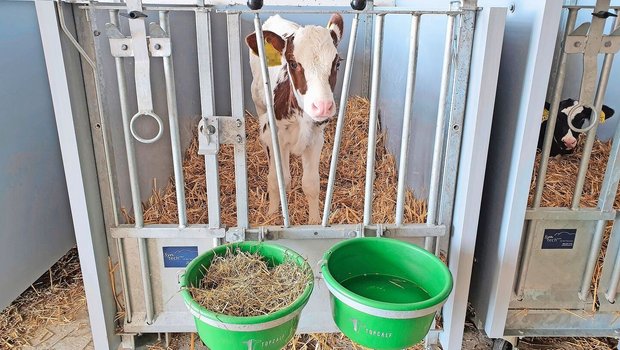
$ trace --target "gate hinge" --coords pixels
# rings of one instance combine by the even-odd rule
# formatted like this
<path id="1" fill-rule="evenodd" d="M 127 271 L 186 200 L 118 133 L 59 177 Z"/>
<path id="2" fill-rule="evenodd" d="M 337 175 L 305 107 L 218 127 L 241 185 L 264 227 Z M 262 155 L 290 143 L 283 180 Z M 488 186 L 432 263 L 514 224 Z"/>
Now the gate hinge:
<path id="1" fill-rule="evenodd" d="M 167 57 L 171 56 L 171 41 L 168 34 L 156 23 L 150 23 L 149 26 L 150 36 L 146 38 L 149 54 L 153 57 Z M 127 37 L 121 33 L 118 27 L 111 23 L 106 23 L 106 33 L 109 39 L 111 55 L 115 57 L 134 57 L 133 45 L 133 41 L 132 37 Z"/>
<path id="2" fill-rule="evenodd" d="M 202 155 L 215 155 L 219 150 L 219 145 L 224 144 L 242 144 L 246 143 L 245 126 L 244 118 L 238 118 L 227 116 L 212 116 L 210 117 L 203 117 L 198 126 L 198 134 L 199 146 L 198 153 Z"/>

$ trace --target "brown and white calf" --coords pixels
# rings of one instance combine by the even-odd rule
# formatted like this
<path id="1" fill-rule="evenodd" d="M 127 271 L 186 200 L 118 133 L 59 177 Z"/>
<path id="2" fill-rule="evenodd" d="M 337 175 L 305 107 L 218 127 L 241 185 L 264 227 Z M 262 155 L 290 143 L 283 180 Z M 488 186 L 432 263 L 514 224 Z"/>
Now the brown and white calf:
<path id="1" fill-rule="evenodd" d="M 338 14 L 333 14 L 326 28 L 314 25 L 304 26 L 284 19 L 277 15 L 270 17 L 263 25 L 263 33 L 267 51 L 272 52 L 279 56 L 280 62 L 271 63 L 268 69 L 273 98 L 273 103 L 279 139 L 286 190 L 290 189 L 291 178 L 289 160 L 291 154 L 301 156 L 303 169 L 302 186 L 309 205 L 309 223 L 315 224 L 320 222 L 319 209 L 319 194 L 320 190 L 319 163 L 324 140 L 323 134 L 326 122 L 336 114 L 336 108 L 333 93 L 336 84 L 337 72 L 341 59 L 336 49 L 343 33 L 343 18 Z M 250 62 L 253 79 L 251 90 L 256 109 L 259 116 L 260 138 L 269 159 L 268 191 L 269 195 L 269 214 L 273 214 L 279 209 L 280 201 L 269 125 L 266 110 L 264 90 L 256 39 L 256 33 L 252 33 L 245 39 L 251 51 Z"/>

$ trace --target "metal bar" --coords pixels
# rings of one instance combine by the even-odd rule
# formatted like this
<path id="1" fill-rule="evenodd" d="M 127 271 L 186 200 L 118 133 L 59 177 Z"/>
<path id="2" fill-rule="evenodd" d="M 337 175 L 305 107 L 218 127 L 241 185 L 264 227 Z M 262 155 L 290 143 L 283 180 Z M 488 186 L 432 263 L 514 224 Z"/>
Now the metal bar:
<path id="1" fill-rule="evenodd" d="M 381 74 L 380 76 L 382 55 L 384 15 L 377 15 L 376 17 L 374 38 L 373 43 L 373 55 L 372 66 L 370 107 L 369 116 L 369 121 L 368 144 L 366 166 L 365 188 L 364 211 L 363 221 L 364 225 L 369 225 L 372 220 L 372 212 L 373 190 L 375 174 L 374 170 L 375 166 L 375 157 L 378 117 L 378 102 Z"/>
<path id="2" fill-rule="evenodd" d="M 333 196 L 335 179 L 336 175 L 343 126 L 349 92 L 353 61 L 357 36 L 357 29 L 359 21 L 359 14 L 355 14 L 352 22 L 344 74 L 340 100 L 333 146 L 327 187 L 322 222 L 322 226 L 327 226 L 329 223 L 329 218 L 331 211 L 331 205 Z"/>
<path id="3" fill-rule="evenodd" d="M 111 236 L 115 238 L 147 238 L 151 239 L 166 238 L 193 239 L 220 238 L 225 237 L 225 228 L 220 228 L 214 229 L 209 227 L 208 224 L 191 224 L 183 228 L 178 227 L 177 225 L 163 224 L 155 224 L 151 225 L 148 225 L 141 228 L 136 228 L 130 225 L 121 225 L 115 228 L 111 228 Z"/>
<path id="4" fill-rule="evenodd" d="M 213 70 L 211 30 L 211 22 L 210 11 L 205 10 L 195 12 L 196 20 L 197 50 L 198 60 L 199 79 L 202 117 L 205 118 L 215 115 L 215 104 Z M 208 205 L 208 222 L 210 228 L 221 228 L 220 207 L 220 193 L 219 170 L 218 159 L 217 154 L 205 155 L 206 183 L 207 183 Z M 219 243 L 216 239 L 213 244 L 217 245 Z"/>
<path id="5" fill-rule="evenodd" d="M 283 171 L 281 153 L 279 142 L 278 129 L 276 124 L 276 120 L 273 107 L 273 100 L 270 80 L 267 66 L 264 43 L 264 39 L 259 14 L 256 12 L 254 19 L 254 25 L 257 38 L 257 44 L 259 53 L 259 57 L 261 65 L 261 70 L 264 86 L 265 104 L 267 108 L 267 112 L 271 134 L 271 138 L 278 185 L 284 224 L 285 227 L 290 227 L 288 207 Z"/>
<path id="6" fill-rule="evenodd" d="M 116 242 L 118 253 L 121 279 L 121 283 L 123 290 L 123 295 L 125 303 L 125 323 L 131 323 L 132 319 L 132 310 L 131 301 L 129 295 L 129 283 L 126 268 L 124 242 L 122 239 L 117 239 Z M 118 10 L 113 10 L 109 12 L 110 22 L 119 28 L 118 14 Z M 128 115 L 126 111 L 123 121 L 124 130 L 125 129 L 126 121 L 128 122 Z M 119 226 L 118 219 L 118 215 L 115 214 L 115 226 Z M 114 60 L 119 60 L 120 66 L 122 66 L 122 59 L 117 58 Z M 118 75 L 119 64 L 116 67 Z M 113 193 L 111 197 L 115 197 Z M 99 88 L 98 83 L 96 88 Z M 135 154 L 132 149 L 132 154 Z M 102 123 L 102 130 L 104 127 Z M 133 143 L 131 147 L 133 148 Z"/>
<path id="7" fill-rule="evenodd" d="M 442 66 L 442 74 L 436 126 L 432 160 L 431 177 L 431 181 L 429 189 L 427 224 L 436 224 L 438 216 L 438 207 L 440 195 L 440 188 L 439 187 L 441 175 L 441 161 L 444 153 L 443 148 L 445 141 L 445 129 L 446 119 L 448 118 L 447 107 L 450 83 L 452 60 L 455 20 L 455 16 L 449 16 L 448 19 L 445 39 L 444 54 Z M 436 240 L 425 239 L 425 250 L 434 251 L 433 245 Z"/>
<path id="8" fill-rule="evenodd" d="M 405 95 L 405 104 L 404 108 L 400 155 L 398 177 L 397 195 L 395 221 L 397 225 L 403 224 L 403 217 L 405 200 L 407 167 L 408 165 L 408 150 L 409 146 L 411 122 L 412 116 L 411 117 L 412 110 L 417 66 L 418 42 L 420 19 L 420 15 L 413 15 L 411 19 L 411 25 L 409 43 L 409 57 L 407 73 L 407 79 Z"/>
<path id="9" fill-rule="evenodd" d="M 618 287 L 620 280 L 620 245 L 616 251 L 614 263 L 612 270 L 610 279 L 609 284 L 605 292 L 605 298 L 611 303 L 615 303 Z M 620 223 L 620 217 L 614 221 L 614 228 L 611 235 L 617 234 L 618 226 Z M 618 129 L 616 133 L 618 136 Z"/>
<path id="10" fill-rule="evenodd" d="M 613 220 L 616 214 L 616 211 L 612 209 L 603 211 L 592 208 L 585 208 L 574 210 L 567 208 L 548 208 L 544 208 L 530 209 L 526 210 L 525 220 L 588 220 L 592 221 L 601 220 Z"/>
<path id="11" fill-rule="evenodd" d="M 170 134 L 173 160 L 174 176 L 178 210 L 179 223 L 179 227 L 183 227 L 187 226 L 187 221 L 184 180 L 182 160 L 183 161 L 182 155 L 177 106 L 175 80 L 174 75 L 173 56 L 163 56 L 164 76 L 165 74 L 167 102 L 169 118 Z M 170 38 L 169 12 L 165 11 L 160 11 L 159 15 L 161 27 L 167 34 Z"/>
<path id="12" fill-rule="evenodd" d="M 122 58 L 115 58 L 116 69 L 119 88 L 119 98 L 123 123 L 123 129 L 128 162 L 128 166 L 132 199 L 134 211 L 135 228 L 141 228 L 144 224 L 141 203 L 141 198 L 133 140 L 130 130 L 130 114 L 128 109 L 127 94 L 127 86 L 125 78 L 125 73 Z M 144 292 L 146 315 L 146 324 L 152 323 L 154 312 L 151 281 L 150 278 L 150 267 L 148 263 L 148 252 L 146 248 L 146 241 L 143 239 L 138 239 L 139 255 L 141 267 L 141 273 Z M 139 7 L 139 1 L 132 0 L 134 6 Z M 144 45 L 147 45 L 145 40 Z"/>
<path id="13" fill-rule="evenodd" d="M 582 279 L 581 289 L 578 295 L 581 300 L 586 300 L 589 294 L 591 282 L 599 255 L 606 223 L 606 220 L 599 220 L 597 224 L 592 241 L 585 270 Z M 589 163 L 590 156 L 596 136 L 596 132 L 598 124 L 596 124 L 588 133 L 581 161 L 572 203 L 572 209 L 579 208 L 579 204 Z M 616 158 L 609 161 L 607 167 L 598 205 L 601 210 L 612 209 L 614 200 L 610 198 L 609 194 L 602 192 L 612 190 L 616 193 L 618 185 L 617 174 L 613 174 L 613 166 L 617 160 L 617 153 Z M 594 107 L 596 111 L 600 111 L 602 106 L 609 79 L 614 57 L 614 54 L 609 53 L 605 54 L 597 89 L 594 99 Z M 597 65 L 596 58 L 601 45 L 600 40 L 604 29 L 605 19 L 595 18 L 589 31 L 597 30 L 594 39 L 599 39 L 598 46 L 596 46 L 596 52 L 592 51 L 591 54 L 594 58 L 594 68 Z M 609 5 L 610 0 L 598 0 L 596 10 L 605 10 Z M 581 95 L 590 88 L 586 86 L 588 82 L 583 78 Z M 589 48 L 586 44 L 586 52 L 583 57 L 588 56 Z M 612 27 L 614 30 L 617 26 L 618 22 L 614 21 Z M 584 64 L 584 76 L 588 73 Z M 609 177 L 616 177 L 615 181 Z M 580 103 L 584 103 L 581 99 L 580 94 Z M 590 94 L 586 92 L 586 97 Z M 592 39 L 588 38 L 588 42 Z M 594 118 L 598 118 L 597 114 Z M 585 101 L 588 103 L 589 99 Z"/>
<path id="14" fill-rule="evenodd" d="M 597 77 L 598 55 L 602 45 L 601 41 L 605 25 L 606 19 L 593 16 L 592 22 L 587 37 L 588 37 L 583 57 L 584 61 L 583 73 L 580 91 L 579 100 L 580 104 L 593 104 L 597 112 L 601 110 L 613 61 L 614 54 L 605 54 L 597 90 L 595 95 L 594 87 Z M 582 193 L 591 153 L 595 141 L 598 122 L 588 131 L 581 160 L 571 205 L 573 209 L 579 208 Z M 610 0 L 598 0 L 594 11 L 606 11 L 609 6 Z M 615 29 L 615 21 L 611 27 Z M 598 121 L 598 115 L 594 119 Z"/>
<path id="15" fill-rule="evenodd" d="M 374 10 L 366 10 L 362 11 L 350 10 L 342 10 L 337 12 L 341 14 L 357 14 L 361 13 L 371 15 L 377 15 L 379 16 L 391 14 L 412 15 L 458 15 L 464 11 L 427 10 L 429 11 L 424 11 L 412 9 L 399 9 L 374 7 Z M 291 14 L 330 14 L 334 12 L 334 9 L 326 10 L 303 10 L 299 9 L 257 10 L 242 10 L 216 9 L 216 13 L 239 13 L 244 14 L 248 13 L 255 14 L 284 14 L 282 13 Z"/>
<path id="16" fill-rule="evenodd" d="M 244 109 L 244 93 L 243 84 L 238 83 L 243 81 L 243 68 L 241 42 L 241 30 L 240 15 L 237 14 L 227 15 L 228 48 L 231 92 L 231 105 L 232 117 L 237 119 L 237 127 L 239 128 L 238 141 L 234 144 L 235 152 L 235 170 L 236 192 L 237 220 L 237 226 L 245 228 L 249 227 L 248 200 L 247 168 L 246 153 L 245 130 L 245 124 L 241 121 L 245 118 Z"/>
<path id="17" fill-rule="evenodd" d="M 562 90 L 566 75 L 566 66 L 567 53 L 565 52 L 564 45 L 568 36 L 574 29 L 577 17 L 577 9 L 570 8 L 566 26 L 563 37 L 561 51 L 557 65 L 558 71 L 555 85 L 553 89 L 553 97 L 551 101 L 549 117 L 547 123 L 542 152 L 539 169 L 537 176 L 534 199 L 532 207 L 537 208 L 540 206 L 548 164 L 549 156 L 559 108 L 559 104 L 562 96 Z"/>

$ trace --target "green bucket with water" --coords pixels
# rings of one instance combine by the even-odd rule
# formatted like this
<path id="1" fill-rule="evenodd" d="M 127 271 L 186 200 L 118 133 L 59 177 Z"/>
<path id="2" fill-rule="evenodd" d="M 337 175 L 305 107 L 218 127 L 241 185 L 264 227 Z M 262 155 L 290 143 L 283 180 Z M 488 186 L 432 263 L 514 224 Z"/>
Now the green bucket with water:
<path id="1" fill-rule="evenodd" d="M 331 295 L 332 316 L 339 329 L 352 340 L 359 344 L 372 349 L 402 349 L 414 345 L 422 340 L 428 332 L 436 312 L 443 304 L 452 290 L 452 277 L 446 265 L 437 257 L 416 245 L 388 238 L 355 238 L 338 243 L 325 253 L 321 266 L 321 272 Z"/>
<path id="2" fill-rule="evenodd" d="M 287 307 L 267 315 L 244 317 L 230 316 L 216 313 L 201 306 L 193 299 L 187 288 L 198 284 L 204 275 L 205 271 L 203 267 L 208 268 L 214 256 L 219 255 L 224 255 L 228 249 L 235 251 L 239 249 L 244 252 L 257 253 L 266 258 L 269 265 L 277 265 L 282 263 L 288 258 L 311 271 L 310 266 L 301 255 L 287 248 L 273 244 L 253 242 L 242 242 L 219 246 L 200 255 L 189 264 L 180 279 L 181 293 L 186 305 L 193 316 L 199 336 L 208 348 L 212 350 L 278 350 L 284 347 L 295 334 L 302 309 L 307 303 L 313 288 L 313 281 L 311 280 L 301 296 L 297 300 Z"/>

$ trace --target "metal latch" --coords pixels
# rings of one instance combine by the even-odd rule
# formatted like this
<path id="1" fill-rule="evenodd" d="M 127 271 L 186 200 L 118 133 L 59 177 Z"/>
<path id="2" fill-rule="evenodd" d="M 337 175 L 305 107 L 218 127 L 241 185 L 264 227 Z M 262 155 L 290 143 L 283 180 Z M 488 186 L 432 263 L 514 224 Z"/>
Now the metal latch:
<path id="1" fill-rule="evenodd" d="M 226 231 L 226 236 L 225 238 L 226 242 L 231 243 L 236 242 L 240 242 L 245 240 L 245 229 L 243 228 L 238 227 L 234 227 L 229 229 Z"/>
<path id="2" fill-rule="evenodd" d="M 219 149 L 219 141 L 218 122 L 218 118 L 202 118 L 198 125 L 198 154 L 203 155 L 213 155 L 218 153 Z"/>
<path id="3" fill-rule="evenodd" d="M 198 153 L 202 155 L 211 155 L 216 154 L 219 150 L 219 145 L 224 144 L 244 144 L 246 140 L 245 133 L 245 122 L 243 118 L 236 118 L 229 116 L 212 116 L 208 117 L 203 117 L 199 123 L 198 128 L 198 132 L 199 148 Z"/>

